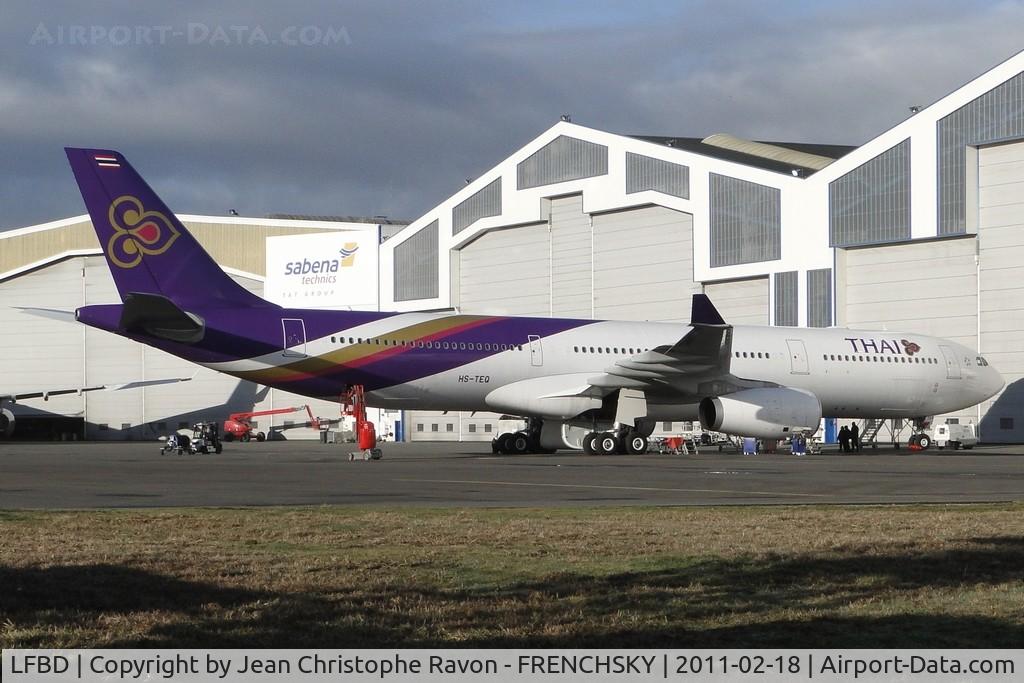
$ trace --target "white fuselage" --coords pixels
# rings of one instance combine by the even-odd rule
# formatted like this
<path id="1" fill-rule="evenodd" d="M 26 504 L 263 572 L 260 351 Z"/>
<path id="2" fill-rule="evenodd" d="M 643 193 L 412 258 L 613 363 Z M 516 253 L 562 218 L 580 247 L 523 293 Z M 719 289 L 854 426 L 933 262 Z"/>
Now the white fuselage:
<path id="1" fill-rule="evenodd" d="M 734 326 L 730 372 L 734 377 L 804 389 L 818 396 L 824 417 L 920 417 L 956 411 L 976 404 L 995 394 L 1003 385 L 1002 377 L 973 350 L 951 341 L 909 333 L 805 328 Z M 608 368 L 643 351 L 676 344 L 691 327 L 684 324 L 606 321 L 587 324 L 432 375 L 372 392 L 368 397 L 371 405 L 409 409 L 438 410 L 493 410 L 486 397 L 497 388 L 528 379 L 548 378 L 548 385 L 562 391 L 585 386 L 587 378 L 600 375 Z M 408 314 L 368 324 L 350 334 L 385 338 L 390 330 L 409 324 L 406 315 L 422 319 L 432 314 Z M 699 395 L 691 402 L 651 407 L 653 419 L 694 419 Z M 311 356 L 338 346 L 325 340 L 308 340 L 307 351 Z M 436 348 L 436 354 L 459 353 L 456 349 Z M 215 369 L 230 372 L 233 368 L 217 365 Z"/>

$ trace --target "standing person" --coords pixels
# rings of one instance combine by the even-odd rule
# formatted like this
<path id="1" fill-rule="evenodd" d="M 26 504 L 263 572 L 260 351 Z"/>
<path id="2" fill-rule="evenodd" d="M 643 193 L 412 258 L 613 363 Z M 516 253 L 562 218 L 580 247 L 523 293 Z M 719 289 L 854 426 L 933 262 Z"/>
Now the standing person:
<path id="1" fill-rule="evenodd" d="M 861 449 L 860 446 L 859 432 L 859 428 L 856 422 L 851 424 L 850 431 L 850 437 L 852 449 L 854 452 L 859 453 Z"/>
<path id="2" fill-rule="evenodd" d="M 841 452 L 845 453 L 849 452 L 850 444 L 850 430 L 844 424 L 839 431 L 838 438 Z"/>

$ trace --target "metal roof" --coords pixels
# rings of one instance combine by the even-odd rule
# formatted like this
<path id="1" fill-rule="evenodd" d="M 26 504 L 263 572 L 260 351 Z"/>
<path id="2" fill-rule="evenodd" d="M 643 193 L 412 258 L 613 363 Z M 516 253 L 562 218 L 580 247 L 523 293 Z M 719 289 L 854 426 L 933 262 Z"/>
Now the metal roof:
<path id="1" fill-rule="evenodd" d="M 835 160 L 856 149 L 858 146 L 766 141 L 747 141 L 754 143 L 746 147 L 751 151 L 763 151 L 765 145 L 799 153 L 790 160 L 780 159 L 785 154 L 774 154 L 775 158 L 714 144 L 708 144 L 705 140 L 722 139 L 716 135 L 703 138 L 636 135 L 628 135 L 632 138 L 679 149 L 706 156 L 779 173 L 792 174 L 793 170 L 798 170 L 801 177 L 810 176 L 823 166 L 808 158 L 801 158 L 800 155 L 811 155 Z"/>
<path id="2" fill-rule="evenodd" d="M 356 223 L 403 226 L 408 225 L 411 221 L 400 219 L 391 219 L 384 216 L 369 217 L 325 215 L 327 216 L 316 215 L 288 214 L 282 213 L 275 213 L 266 215 L 266 219 L 302 220 L 311 221 Z"/>

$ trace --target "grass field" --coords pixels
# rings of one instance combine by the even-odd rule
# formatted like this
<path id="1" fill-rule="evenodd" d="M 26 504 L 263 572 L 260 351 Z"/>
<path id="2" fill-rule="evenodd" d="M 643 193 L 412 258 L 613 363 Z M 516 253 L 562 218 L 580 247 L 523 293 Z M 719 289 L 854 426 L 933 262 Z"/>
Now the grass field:
<path id="1" fill-rule="evenodd" d="M 1024 640 L 1024 504 L 962 506 L 662 508 L 543 510 L 395 510 L 347 507 L 56 512 L 0 512 L 0 645 L 7 647 L 273 646 L 277 647 L 398 646 L 674 646 L 1019 647 Z"/>

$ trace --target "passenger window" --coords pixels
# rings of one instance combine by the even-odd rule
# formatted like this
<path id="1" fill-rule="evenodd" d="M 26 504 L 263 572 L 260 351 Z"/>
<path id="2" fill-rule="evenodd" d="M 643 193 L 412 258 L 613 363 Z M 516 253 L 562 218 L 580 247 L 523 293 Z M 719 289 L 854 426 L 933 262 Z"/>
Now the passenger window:
<path id="1" fill-rule="evenodd" d="M 331 336 L 331 343 L 335 343 L 336 339 L 336 337 L 335 336 Z"/>

